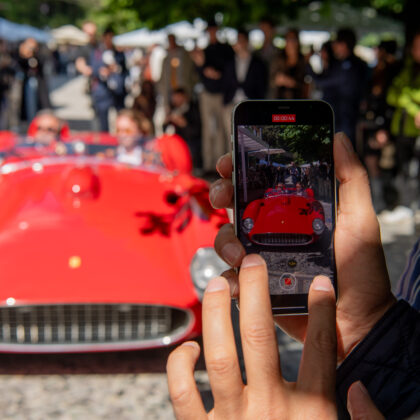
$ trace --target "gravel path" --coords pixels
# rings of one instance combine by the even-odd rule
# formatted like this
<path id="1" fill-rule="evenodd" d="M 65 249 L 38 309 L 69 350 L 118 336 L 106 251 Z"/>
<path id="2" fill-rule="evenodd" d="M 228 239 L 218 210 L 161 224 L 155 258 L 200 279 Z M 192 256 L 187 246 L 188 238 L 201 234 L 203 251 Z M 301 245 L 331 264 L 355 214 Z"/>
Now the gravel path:
<path id="1" fill-rule="evenodd" d="M 40 375 L 31 376 L 19 375 L 5 375 L 0 380 L 0 408 L 3 420 L 7 419 L 14 420 L 23 419 L 33 420 L 56 419 L 68 420 L 73 419 L 87 419 L 94 420 L 98 419 L 121 420 L 147 419 L 156 420 L 172 420 L 173 416 L 169 401 L 164 374 L 119 374 L 117 375 Z"/>
<path id="2" fill-rule="evenodd" d="M 153 350 L 109 353 L 38 355 L 0 354 L 0 411 L 2 420 L 8 419 L 43 420 L 51 419 L 68 420 L 72 419 L 85 420 L 107 419 L 129 420 L 133 419 L 170 420 L 174 418 L 168 394 L 165 371 L 166 360 L 172 348 Z M 212 404 L 207 377 L 202 359 L 199 359 L 196 376 L 199 388 L 208 407 Z"/>

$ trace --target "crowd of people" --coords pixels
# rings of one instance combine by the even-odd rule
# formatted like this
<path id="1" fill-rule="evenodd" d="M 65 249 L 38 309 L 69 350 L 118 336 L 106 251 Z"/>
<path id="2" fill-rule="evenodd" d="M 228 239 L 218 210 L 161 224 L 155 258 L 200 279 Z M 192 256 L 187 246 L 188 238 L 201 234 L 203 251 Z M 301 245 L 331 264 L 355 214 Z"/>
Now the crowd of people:
<path id="1" fill-rule="evenodd" d="M 355 54 L 356 36 L 352 29 L 342 28 L 316 54 L 313 50 L 303 53 L 298 30 L 290 28 L 284 35 L 285 45 L 281 50 L 275 46 L 276 28 L 271 19 L 264 19 L 258 24 L 265 37 L 261 48 L 253 50 L 250 45 L 248 32 L 239 27 L 236 42 L 232 45 L 218 39 L 219 28 L 215 21 L 209 21 L 207 26 L 208 44 L 204 49 L 196 48 L 189 52 L 178 43 L 175 34 L 168 34 L 165 58 L 158 60 L 155 45 L 144 51 L 118 48 L 113 44 L 114 32 L 109 27 L 99 36 L 97 26 L 92 22 L 85 22 L 82 28 L 89 40 L 88 44 L 72 52 L 74 68 L 87 78 L 87 90 L 90 95 L 100 131 L 110 131 L 109 113 L 111 109 L 131 108 L 143 114 L 150 122 L 152 133 L 165 131 L 178 134 L 185 139 L 190 149 L 195 167 L 204 172 L 213 171 L 218 158 L 230 149 L 231 111 L 236 103 L 244 99 L 289 99 L 320 98 L 326 100 L 334 108 L 336 129 L 347 134 L 367 167 L 372 183 L 375 206 L 380 210 L 397 202 L 394 181 L 399 174 L 405 179 L 419 177 L 418 161 L 420 145 L 417 139 L 420 133 L 420 32 L 407 42 L 405 54 L 399 56 L 396 41 L 382 41 L 377 47 L 376 65 L 372 68 Z M 44 69 L 47 55 L 46 46 L 40 46 L 34 39 L 28 39 L 12 50 L 3 41 L 0 45 L 0 129 L 17 128 L 16 119 L 31 121 L 39 110 L 50 106 L 46 77 Z M 56 69 L 62 71 L 62 61 L 55 51 Z M 319 65 L 314 67 L 315 55 Z"/>
<path id="2" fill-rule="evenodd" d="M 250 165 L 247 171 L 247 184 L 248 188 L 254 191 L 265 191 L 264 195 L 269 196 L 273 194 L 278 194 L 310 189 L 318 199 L 325 199 L 327 200 L 331 198 L 331 166 L 324 162 L 316 162 L 299 166 L 293 161 L 288 165 L 275 165 L 257 162 L 255 165 Z"/>

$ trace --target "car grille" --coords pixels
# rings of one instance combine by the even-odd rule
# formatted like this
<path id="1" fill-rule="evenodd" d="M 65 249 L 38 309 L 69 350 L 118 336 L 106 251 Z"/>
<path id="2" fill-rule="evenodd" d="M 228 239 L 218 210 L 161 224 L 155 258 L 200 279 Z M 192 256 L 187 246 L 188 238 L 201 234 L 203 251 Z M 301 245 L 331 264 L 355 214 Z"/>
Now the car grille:
<path id="1" fill-rule="evenodd" d="M 304 245 L 309 244 L 313 241 L 311 235 L 301 234 L 272 233 L 268 233 L 266 234 L 255 234 L 252 236 L 252 240 L 257 243 L 263 245 L 280 245 L 278 246 L 287 245 Z"/>
<path id="2" fill-rule="evenodd" d="M 82 351 L 84 347 L 91 347 L 96 349 L 105 348 L 110 344 L 118 348 L 138 348 L 151 347 L 171 343 L 176 336 L 180 336 L 190 327 L 191 319 L 189 312 L 171 307 L 152 305 L 124 304 L 68 304 L 64 305 L 41 305 L 10 307 L 0 307 L 0 349 L 19 346 L 26 347 L 34 346 L 36 351 L 42 351 L 42 347 L 48 348 L 48 351 L 54 351 L 54 347 L 60 347 L 64 351 L 72 351 L 72 347 Z"/>

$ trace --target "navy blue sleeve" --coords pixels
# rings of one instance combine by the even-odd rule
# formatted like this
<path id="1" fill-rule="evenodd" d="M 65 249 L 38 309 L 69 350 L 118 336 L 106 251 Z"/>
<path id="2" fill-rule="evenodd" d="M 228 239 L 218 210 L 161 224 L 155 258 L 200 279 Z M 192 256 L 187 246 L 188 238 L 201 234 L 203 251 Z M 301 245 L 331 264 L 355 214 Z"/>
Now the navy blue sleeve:
<path id="1" fill-rule="evenodd" d="M 371 397 L 378 408 L 388 420 L 404 419 L 414 412 L 420 405 L 420 313 L 403 300 L 401 300 L 391 308 L 387 312 L 364 339 L 349 355 L 337 370 L 337 406 L 340 419 L 350 419 L 346 407 L 348 389 L 353 382 L 360 380 L 368 390 Z"/>
<path id="2" fill-rule="evenodd" d="M 396 291 L 396 296 L 407 301 L 413 307 L 418 311 L 420 311 L 420 238 L 419 238 L 412 249 L 403 273 L 399 280 Z"/>

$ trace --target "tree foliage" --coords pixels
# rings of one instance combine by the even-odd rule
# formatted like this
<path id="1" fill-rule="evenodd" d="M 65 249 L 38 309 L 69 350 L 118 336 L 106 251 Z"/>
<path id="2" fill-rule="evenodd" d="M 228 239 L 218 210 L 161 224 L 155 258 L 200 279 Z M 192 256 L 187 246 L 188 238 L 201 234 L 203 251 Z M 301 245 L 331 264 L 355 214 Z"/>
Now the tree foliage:
<path id="1" fill-rule="evenodd" d="M 205 19 L 214 18 L 216 14 L 223 17 L 223 25 L 236 27 L 257 23 L 262 17 L 269 17 L 276 23 L 286 24 L 290 20 L 296 18 L 299 8 L 306 8 L 314 0 L 229 0 L 173 0 L 169 1 L 153 0 L 0 0 L 0 16 L 18 23 L 26 23 L 40 27 L 54 27 L 66 23 L 79 23 L 83 19 L 90 18 L 96 21 L 101 28 L 112 25 L 117 32 L 124 32 L 146 26 L 152 29 L 158 29 L 175 22 L 182 20 L 192 20 L 198 17 Z M 404 5 L 413 4 L 418 0 L 355 0 L 350 3 L 354 7 L 373 7 L 383 14 L 405 20 Z M 321 13 L 328 13 L 329 6 L 332 2 L 339 3 L 348 3 L 348 0 L 324 0 L 319 2 L 322 6 Z"/>
<path id="2" fill-rule="evenodd" d="M 152 29 L 158 29 L 175 22 L 182 20 L 192 20 L 198 17 L 205 19 L 213 18 L 218 13 L 223 15 L 223 25 L 238 27 L 249 24 L 256 24 L 262 17 L 269 17 L 276 23 L 287 23 L 287 21 L 296 17 L 299 8 L 306 7 L 314 0 L 267 0 L 263 1 L 257 0 L 173 0 L 164 3 L 158 0 L 101 0 L 102 7 L 93 10 L 93 16 L 119 27 L 126 25 L 131 26 L 146 26 Z M 405 1 L 413 0 L 355 0 L 351 4 L 356 7 L 373 7 L 383 14 L 403 19 L 403 8 Z M 321 13 L 328 13 L 332 0 L 323 0 L 322 4 Z M 348 3 L 348 0 L 335 0 L 336 3 Z M 127 11 L 133 12 L 130 16 L 131 20 L 127 19 Z"/>
<path id="3" fill-rule="evenodd" d="M 320 160 L 329 162 L 331 159 L 331 148 L 330 127 L 327 125 L 302 125 L 266 126 L 263 129 L 262 134 L 264 141 L 268 142 L 271 148 L 282 148 L 289 152 L 293 153 L 294 159 L 298 164 L 307 163 Z"/>
<path id="4" fill-rule="evenodd" d="M 94 16 L 105 16 L 109 17 L 109 23 L 115 23 L 118 27 L 122 23 L 121 18 L 121 11 L 129 9 L 135 11 L 137 20 L 142 26 L 146 26 L 152 29 L 158 29 L 175 22 L 182 20 L 187 20 L 191 21 L 196 18 L 200 17 L 206 20 L 212 18 L 218 13 L 223 13 L 223 24 L 237 27 L 252 22 L 257 22 L 262 17 L 266 15 L 272 16 L 273 12 L 279 16 L 284 15 L 286 10 L 288 15 L 294 14 L 297 9 L 297 5 L 295 1 L 291 0 L 284 0 L 280 1 L 272 0 L 268 0 L 261 2 L 254 0 L 233 0 L 229 1 L 223 0 L 179 0 L 162 3 L 164 2 L 153 0 L 103 0 L 103 5 L 101 9 L 94 12 Z"/>
<path id="5" fill-rule="evenodd" d="M 49 27 L 53 28 L 65 24 L 72 23 L 85 17 L 87 8 L 92 7 L 96 0 L 88 0 L 84 1 L 80 0 L 0 0 L 0 16 L 16 23 L 27 24 L 40 28 Z"/>

